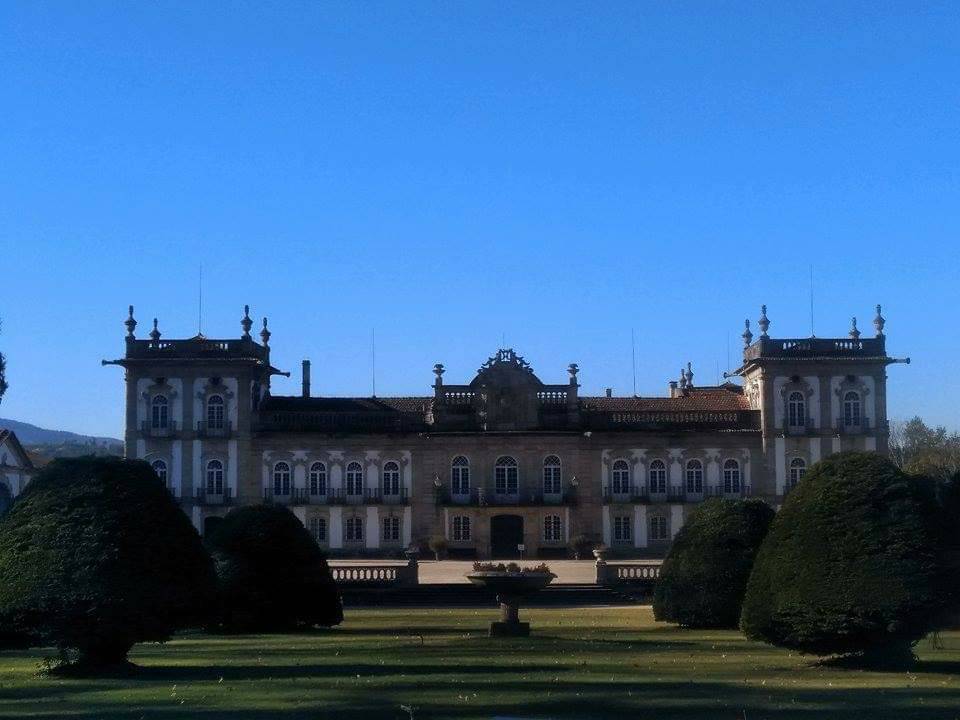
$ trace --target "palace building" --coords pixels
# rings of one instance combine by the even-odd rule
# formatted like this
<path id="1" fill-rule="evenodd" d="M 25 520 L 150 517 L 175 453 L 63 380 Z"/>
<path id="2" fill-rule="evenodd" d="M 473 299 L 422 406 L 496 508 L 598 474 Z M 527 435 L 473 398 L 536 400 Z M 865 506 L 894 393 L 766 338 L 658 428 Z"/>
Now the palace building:
<path id="1" fill-rule="evenodd" d="M 103 363 L 123 366 L 126 384 L 126 455 L 148 461 L 203 534 L 233 507 L 263 502 L 287 505 L 332 556 L 393 555 L 436 534 L 446 537 L 452 557 L 516 557 L 522 544 L 525 557 L 566 555 L 572 538 L 582 534 L 626 557 L 661 557 L 693 508 L 706 498 L 757 496 L 777 507 L 810 465 L 829 454 L 847 450 L 887 451 L 886 367 L 901 360 L 888 356 L 880 306 L 874 319 L 875 337 L 863 338 L 854 321 L 847 337 L 773 339 L 764 305 L 755 340 L 746 320 L 742 364 L 728 375 L 741 380 L 708 387 L 695 384 L 689 364 L 661 397 L 581 396 L 576 363 L 568 366 L 561 382 L 547 383 L 512 349 L 500 349 L 460 384 L 447 384 L 443 364 L 434 365 L 433 393 L 415 397 L 327 397 L 310 394 L 310 361 L 304 361 L 301 395 L 273 396 L 270 378 L 282 373 L 271 365 L 270 332 L 264 317 L 259 343 L 250 335 L 253 322 L 246 307 L 237 339 L 162 339 L 155 320 L 148 339 L 135 338 L 136 320 L 130 307 L 124 358 Z"/>

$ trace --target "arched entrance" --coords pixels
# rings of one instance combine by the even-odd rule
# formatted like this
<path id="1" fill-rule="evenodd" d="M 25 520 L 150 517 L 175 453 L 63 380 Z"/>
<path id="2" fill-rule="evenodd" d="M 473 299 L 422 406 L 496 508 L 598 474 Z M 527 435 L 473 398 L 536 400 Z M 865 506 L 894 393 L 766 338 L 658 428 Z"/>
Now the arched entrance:
<path id="1" fill-rule="evenodd" d="M 520 554 L 517 545 L 524 543 L 523 526 L 523 517 L 518 515 L 496 515 L 491 518 L 490 527 L 491 557 L 497 559 L 518 558 Z"/>

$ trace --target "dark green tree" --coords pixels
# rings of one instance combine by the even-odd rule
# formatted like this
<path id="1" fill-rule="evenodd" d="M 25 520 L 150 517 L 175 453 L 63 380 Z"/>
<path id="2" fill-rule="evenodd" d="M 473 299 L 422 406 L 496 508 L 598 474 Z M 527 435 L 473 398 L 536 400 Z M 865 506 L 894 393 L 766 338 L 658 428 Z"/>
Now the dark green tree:
<path id="1" fill-rule="evenodd" d="M 194 528 L 145 461 L 87 457 L 55 460 L 44 468 L 31 482 L 0 525 L 0 635 L 16 638 L 24 645 L 55 645 L 64 659 L 74 659 L 76 668 L 94 671 L 104 667 L 124 664 L 129 649 L 137 642 L 166 640 L 179 628 L 202 625 L 215 588 L 212 565 Z"/>
<path id="2" fill-rule="evenodd" d="M 948 599 L 944 584 L 941 539 L 937 524 L 939 508 L 925 484 L 903 472 L 885 458 L 875 453 L 846 453 L 830 457 L 811 468 L 797 488 L 786 499 L 758 553 L 744 599 L 740 627 L 748 637 L 817 655 L 846 655 L 860 662 L 898 664 L 912 659 L 912 644 L 934 629 Z"/>
<path id="3" fill-rule="evenodd" d="M 323 553 L 297 518 L 287 509 L 281 506 L 259 505 L 232 510 L 207 539 L 218 578 L 218 626 L 226 632 L 263 632 L 286 631 L 317 626 L 332 626 L 341 623 L 343 617 L 340 595 Z"/>
<path id="4" fill-rule="evenodd" d="M 946 482 L 960 471 L 960 434 L 948 431 L 942 426 L 931 428 L 917 416 L 908 421 L 895 421 L 891 423 L 889 444 L 891 460 L 905 472 L 917 475 L 924 475 L 942 482 Z"/>
<path id="5" fill-rule="evenodd" d="M 665 560 L 655 589 L 653 607 L 655 619 L 677 623 L 682 626 L 704 628 L 736 628 L 739 620 L 742 601 L 755 556 L 767 532 L 774 515 L 773 509 L 759 499 L 737 500 L 716 498 L 706 501 L 695 510 L 678 533 Z"/>

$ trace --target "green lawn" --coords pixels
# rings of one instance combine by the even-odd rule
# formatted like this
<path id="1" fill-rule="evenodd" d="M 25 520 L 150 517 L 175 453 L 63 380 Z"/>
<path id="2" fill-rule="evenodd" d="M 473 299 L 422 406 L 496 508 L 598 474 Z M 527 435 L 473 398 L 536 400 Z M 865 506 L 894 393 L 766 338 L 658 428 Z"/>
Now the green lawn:
<path id="1" fill-rule="evenodd" d="M 939 651 L 925 641 L 917 648 L 923 663 L 912 673 L 880 673 L 817 667 L 807 658 L 746 641 L 735 632 L 682 631 L 653 621 L 648 607 L 524 611 L 535 632 L 529 639 L 491 640 L 484 635 L 494 610 L 353 610 L 342 627 L 316 634 L 225 637 L 189 635 L 166 644 L 137 646 L 131 656 L 144 670 L 134 679 L 82 680 L 36 676 L 42 652 L 0 652 L 0 718 L 229 718 L 241 720 L 275 720 L 293 718 L 407 718 L 399 705 L 414 705 L 416 719 L 515 716 L 527 718 L 736 718 L 742 709 L 749 720 L 764 718 L 960 718 L 960 632 L 946 633 Z"/>

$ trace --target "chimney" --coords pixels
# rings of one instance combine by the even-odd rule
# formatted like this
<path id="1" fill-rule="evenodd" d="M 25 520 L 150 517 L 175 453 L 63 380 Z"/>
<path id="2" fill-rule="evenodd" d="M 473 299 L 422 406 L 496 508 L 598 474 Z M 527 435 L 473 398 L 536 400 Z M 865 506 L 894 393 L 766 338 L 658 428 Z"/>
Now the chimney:
<path id="1" fill-rule="evenodd" d="M 669 392 L 669 397 L 673 398 L 677 397 L 678 393 L 678 382 L 674 380 L 668 382 Z"/>
<path id="2" fill-rule="evenodd" d="M 605 392 L 605 396 L 608 398 L 612 398 L 612 392 L 613 392 L 612 388 L 606 388 Z"/>
<path id="3" fill-rule="evenodd" d="M 302 397 L 306 398 L 310 397 L 310 373 L 311 363 L 309 359 L 304 359 L 302 362 Z"/>

